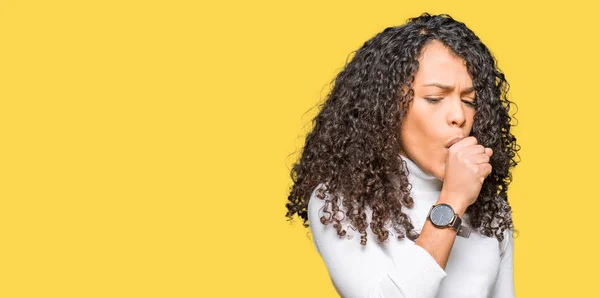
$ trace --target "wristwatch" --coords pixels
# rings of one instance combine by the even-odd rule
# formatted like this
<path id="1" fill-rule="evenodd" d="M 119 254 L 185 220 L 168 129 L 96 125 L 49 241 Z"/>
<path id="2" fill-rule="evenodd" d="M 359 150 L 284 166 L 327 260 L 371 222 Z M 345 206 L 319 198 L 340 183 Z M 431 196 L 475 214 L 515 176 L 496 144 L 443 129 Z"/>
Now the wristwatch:
<path id="1" fill-rule="evenodd" d="M 444 203 L 440 203 L 431 207 L 427 216 L 427 220 L 428 218 L 436 228 L 445 228 L 449 227 L 453 229 L 457 232 L 457 236 L 460 236 L 465 238 L 469 238 L 471 230 L 469 227 L 462 225 L 462 219 L 454 212 L 453 208 L 449 205 Z"/>

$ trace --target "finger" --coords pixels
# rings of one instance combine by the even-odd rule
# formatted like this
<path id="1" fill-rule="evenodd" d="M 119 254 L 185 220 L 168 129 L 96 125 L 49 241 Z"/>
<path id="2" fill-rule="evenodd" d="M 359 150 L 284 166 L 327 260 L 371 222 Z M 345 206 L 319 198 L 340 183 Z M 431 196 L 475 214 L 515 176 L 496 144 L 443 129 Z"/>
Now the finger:
<path id="1" fill-rule="evenodd" d="M 466 147 L 461 151 L 467 156 L 468 156 L 480 154 L 484 154 L 485 152 L 485 148 L 483 145 L 479 145 L 477 144 L 475 145 L 467 147 Z"/>
<path id="2" fill-rule="evenodd" d="M 472 156 L 472 160 L 477 164 L 479 165 L 480 164 L 489 163 L 490 159 L 490 157 L 486 154 L 476 154 Z"/>
<path id="3" fill-rule="evenodd" d="M 456 151 L 457 151 L 463 148 L 470 146 L 476 145 L 477 144 L 477 140 L 474 136 L 471 136 L 464 138 L 456 143 L 449 148 Z"/>
<path id="4" fill-rule="evenodd" d="M 490 158 L 493 154 L 493 150 L 490 148 L 486 147 L 485 150 L 485 154 L 489 156 Z"/>
<path id="5" fill-rule="evenodd" d="M 486 163 L 478 165 L 480 171 L 483 175 L 482 179 L 486 179 L 484 178 L 491 174 L 492 170 L 492 166 L 488 163 Z"/>

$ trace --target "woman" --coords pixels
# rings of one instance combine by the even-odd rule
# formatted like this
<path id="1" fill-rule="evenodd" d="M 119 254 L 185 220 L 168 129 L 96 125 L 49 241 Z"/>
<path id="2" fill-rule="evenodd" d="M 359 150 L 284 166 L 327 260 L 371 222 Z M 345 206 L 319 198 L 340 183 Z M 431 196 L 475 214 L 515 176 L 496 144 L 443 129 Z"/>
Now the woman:
<path id="1" fill-rule="evenodd" d="M 513 159 L 519 148 L 510 130 L 509 101 L 507 97 L 509 85 L 489 50 L 471 30 L 448 15 L 430 15 L 426 13 L 401 26 L 388 28 L 365 43 L 339 74 L 308 135 L 300 158 L 292 170 L 293 185 L 286 205 L 288 218 L 298 215 L 311 230 L 315 247 L 323 259 L 337 292 L 344 297 L 514 297 L 512 215 L 507 199 L 507 188 L 512 179 L 510 171 L 518 163 Z"/>

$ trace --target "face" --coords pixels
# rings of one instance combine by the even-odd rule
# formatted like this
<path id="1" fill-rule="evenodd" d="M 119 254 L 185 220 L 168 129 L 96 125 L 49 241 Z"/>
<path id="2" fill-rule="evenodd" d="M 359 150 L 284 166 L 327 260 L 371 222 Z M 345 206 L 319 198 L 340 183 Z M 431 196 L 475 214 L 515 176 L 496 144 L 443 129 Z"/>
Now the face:
<path id="1" fill-rule="evenodd" d="M 421 55 L 418 60 L 419 66 L 413 85 L 414 95 L 401 128 L 401 134 L 402 146 L 400 154 L 415 162 L 422 170 L 444 181 L 446 159 L 448 154 L 447 143 L 456 137 L 465 137 L 470 135 L 476 109 L 474 105 L 475 97 L 471 78 L 467 70 L 464 60 L 454 56 L 440 41 L 433 41 L 424 47 Z"/>

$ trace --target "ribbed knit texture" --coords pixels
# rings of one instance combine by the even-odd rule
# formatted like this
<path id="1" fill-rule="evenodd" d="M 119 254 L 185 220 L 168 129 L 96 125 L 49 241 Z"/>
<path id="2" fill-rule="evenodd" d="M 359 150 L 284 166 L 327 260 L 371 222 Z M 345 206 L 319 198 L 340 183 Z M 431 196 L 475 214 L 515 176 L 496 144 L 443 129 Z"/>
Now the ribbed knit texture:
<path id="1" fill-rule="evenodd" d="M 457 236 L 444 271 L 427 251 L 408 239 L 396 240 L 393 233 L 384 244 L 379 243 L 370 228 L 367 228 L 368 239 L 366 247 L 360 244 L 360 235 L 349 227 L 350 223 L 346 221 L 342 222 L 348 233 L 346 237 L 339 237 L 331 224 L 323 226 L 319 219 L 324 213 L 325 202 L 316 196 L 316 190 L 324 185 L 320 184 L 316 187 L 311 196 L 308 207 L 309 223 L 315 247 L 323 260 L 335 288 L 342 297 L 454 297 L 504 297 L 509 298 L 514 297 L 513 266 L 513 247 L 512 231 L 505 231 L 505 240 L 500 244 L 496 238 L 485 237 L 473 230 L 468 239 Z M 416 230 L 420 232 L 425 222 L 427 213 L 432 205 L 436 203 L 443 185 L 442 181 L 424 171 L 413 161 L 401 155 L 406 164 L 411 191 L 415 203 L 412 209 L 403 209 L 412 220 Z M 371 211 L 367 208 L 367 222 L 371 220 Z"/>

